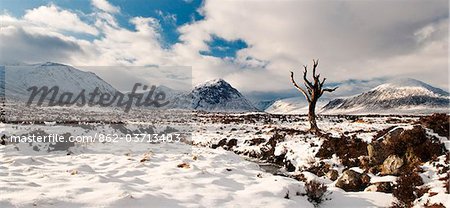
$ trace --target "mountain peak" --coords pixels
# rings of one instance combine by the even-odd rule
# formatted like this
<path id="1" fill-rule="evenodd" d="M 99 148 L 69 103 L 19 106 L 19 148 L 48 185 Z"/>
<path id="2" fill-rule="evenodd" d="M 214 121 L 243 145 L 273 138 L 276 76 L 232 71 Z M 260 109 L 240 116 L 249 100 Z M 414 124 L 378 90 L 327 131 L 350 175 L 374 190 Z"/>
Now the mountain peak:
<path id="1" fill-rule="evenodd" d="M 63 64 L 53 62 L 46 62 L 38 65 L 43 66 L 68 66 Z"/>
<path id="2" fill-rule="evenodd" d="M 388 82 L 377 87 L 424 87 L 429 86 L 429 85 L 421 81 L 415 79 L 409 78 L 398 78 L 390 80 Z"/>
<path id="3" fill-rule="evenodd" d="M 256 111 L 257 109 L 236 89 L 232 87 L 229 83 L 222 79 L 214 79 L 198 85 L 195 87 L 191 93 L 193 99 L 192 100 L 193 108 L 198 110 L 215 111 L 233 111 L 237 112 Z"/>
<path id="4" fill-rule="evenodd" d="M 230 86 L 231 88 L 231 85 L 227 82 L 221 78 L 217 78 L 219 79 L 215 79 L 207 81 L 196 86 L 195 88 L 208 87 L 215 86 L 219 86 L 223 85 L 226 86 Z"/>
<path id="5" fill-rule="evenodd" d="M 437 88 L 418 80 L 410 78 L 396 78 L 398 79 L 393 79 L 389 81 L 390 82 L 378 86 L 371 90 L 374 91 L 399 91 L 401 90 L 405 92 L 409 91 L 411 93 L 420 93 L 438 96 L 447 96 L 450 94 L 449 93 L 441 89 Z"/>

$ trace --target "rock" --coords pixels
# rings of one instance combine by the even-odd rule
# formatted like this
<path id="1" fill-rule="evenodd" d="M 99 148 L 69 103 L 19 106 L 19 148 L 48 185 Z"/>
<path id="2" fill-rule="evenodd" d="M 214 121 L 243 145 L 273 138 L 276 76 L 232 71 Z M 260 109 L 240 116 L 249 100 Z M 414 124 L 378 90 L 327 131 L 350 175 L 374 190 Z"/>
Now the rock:
<path id="1" fill-rule="evenodd" d="M 277 133 L 275 133 L 262 147 L 261 149 L 262 155 L 261 159 L 269 161 L 274 161 L 275 159 L 275 148 L 278 142 L 284 141 L 284 135 L 281 135 Z"/>
<path id="2" fill-rule="evenodd" d="M 237 139 L 232 139 L 228 141 L 227 145 L 226 145 L 228 149 L 231 149 L 232 147 L 237 146 Z"/>
<path id="3" fill-rule="evenodd" d="M 261 144 L 267 141 L 263 138 L 253 138 L 255 139 L 247 140 L 246 139 L 245 143 L 251 146 L 256 146 Z"/>
<path id="4" fill-rule="evenodd" d="M 367 149 L 369 160 L 370 163 L 375 164 L 380 164 L 383 160 L 383 156 L 381 152 L 380 153 L 381 148 L 382 148 L 380 144 L 376 142 L 374 142 L 372 143 L 367 145 Z"/>
<path id="5" fill-rule="evenodd" d="M 402 158 L 401 158 L 396 155 L 389 155 L 383 163 L 381 173 L 385 175 L 395 175 L 399 174 L 399 171 L 401 167 L 402 167 L 404 163 Z"/>
<path id="6" fill-rule="evenodd" d="M 401 134 L 404 130 L 403 128 L 397 128 L 393 130 L 392 130 L 384 135 L 384 138 L 383 143 L 387 145 L 394 143 L 394 141 L 398 139 Z"/>
<path id="7" fill-rule="evenodd" d="M 347 170 L 343 172 L 342 176 L 337 179 L 335 186 L 340 188 L 347 192 L 350 191 L 355 191 L 353 192 L 364 190 L 365 187 L 363 183 L 361 178 L 362 176 L 362 174 L 352 170 Z"/>
<path id="8" fill-rule="evenodd" d="M 286 160 L 285 163 L 285 167 L 288 172 L 294 172 L 296 169 L 296 167 L 292 164 L 290 160 Z"/>
<path id="9" fill-rule="evenodd" d="M 223 147 L 222 146 L 226 145 L 227 141 L 227 139 L 225 138 L 221 140 L 216 144 L 214 144 L 211 146 L 214 150 L 215 149 L 219 147 Z"/>
<path id="10" fill-rule="evenodd" d="M 337 179 L 339 176 L 338 171 L 334 169 L 330 169 L 332 170 L 328 171 L 326 175 L 327 177 L 328 178 L 333 181 L 337 180 Z"/>
<path id="11" fill-rule="evenodd" d="M 369 176 L 366 174 L 362 174 L 361 176 L 361 180 L 364 186 L 366 186 L 370 184 L 370 180 L 371 180 L 370 176 Z"/>

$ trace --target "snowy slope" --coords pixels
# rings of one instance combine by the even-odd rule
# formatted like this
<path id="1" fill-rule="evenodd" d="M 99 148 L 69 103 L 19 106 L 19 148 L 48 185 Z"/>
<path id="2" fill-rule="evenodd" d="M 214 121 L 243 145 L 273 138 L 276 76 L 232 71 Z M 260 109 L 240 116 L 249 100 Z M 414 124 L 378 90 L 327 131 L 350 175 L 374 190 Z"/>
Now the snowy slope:
<path id="1" fill-rule="evenodd" d="M 70 66 L 48 62 L 43 64 L 9 66 L 2 70 L 1 76 L 4 71 L 6 84 L 2 89 L 6 89 L 6 97 L 11 98 L 25 100 L 29 98 L 30 93 L 27 89 L 33 86 L 41 87 L 46 86 L 50 88 L 54 86 L 59 86 L 59 96 L 64 92 L 71 92 L 77 95 L 84 89 L 86 94 L 92 92 L 98 87 L 100 93 L 106 93 L 115 94 L 117 90 L 95 74 L 91 72 L 85 72 Z M 242 94 L 228 83 L 221 79 L 206 82 L 197 86 L 191 91 L 182 91 L 174 90 L 165 86 L 158 86 L 154 93 L 164 92 L 166 96 L 165 100 L 170 102 L 165 108 L 202 110 L 206 111 L 223 112 L 241 112 L 258 111 Z M 149 89 L 145 92 L 144 97 L 148 94 Z"/>
<path id="2" fill-rule="evenodd" d="M 45 86 L 49 87 L 58 86 L 60 94 L 64 92 L 72 92 L 76 95 L 84 89 L 86 93 L 93 92 L 98 87 L 100 92 L 114 94 L 117 90 L 92 72 L 85 72 L 70 66 L 48 62 L 43 64 L 12 66 L 7 66 L 5 69 L 5 82 L 6 80 L 5 88 L 7 97 L 27 98 L 30 93 L 26 90 L 30 87 L 35 86 L 39 88 Z"/>
<path id="3" fill-rule="evenodd" d="M 396 79 L 384 84 L 380 85 L 367 92 L 352 97 L 335 99 L 329 102 L 323 109 L 323 113 L 349 113 L 353 114 L 370 113 L 377 113 L 412 114 L 417 113 L 448 112 L 449 102 L 449 93 L 414 79 Z"/>
<path id="4" fill-rule="evenodd" d="M 275 114 L 307 114 L 308 112 L 308 104 L 305 99 L 306 98 L 300 97 L 292 97 L 294 98 L 289 98 L 278 100 L 276 101 L 265 110 L 265 112 Z M 322 99 L 318 101 L 317 105 L 316 112 L 320 112 L 320 109 L 328 103 L 330 101 L 327 99 Z"/>

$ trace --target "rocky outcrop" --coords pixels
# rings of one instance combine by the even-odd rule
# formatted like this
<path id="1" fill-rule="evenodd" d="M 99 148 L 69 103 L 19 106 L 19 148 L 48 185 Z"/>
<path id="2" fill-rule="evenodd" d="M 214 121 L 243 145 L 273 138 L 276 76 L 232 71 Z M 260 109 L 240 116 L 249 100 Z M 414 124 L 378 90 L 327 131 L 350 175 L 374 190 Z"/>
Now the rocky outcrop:
<path id="1" fill-rule="evenodd" d="M 355 171 L 351 170 L 347 170 L 343 172 L 343 174 L 338 178 L 336 183 L 335 186 L 340 188 L 346 191 L 354 191 L 354 192 L 358 191 L 362 191 L 367 185 L 368 184 L 363 182 L 363 176 L 366 174 L 361 174 Z"/>

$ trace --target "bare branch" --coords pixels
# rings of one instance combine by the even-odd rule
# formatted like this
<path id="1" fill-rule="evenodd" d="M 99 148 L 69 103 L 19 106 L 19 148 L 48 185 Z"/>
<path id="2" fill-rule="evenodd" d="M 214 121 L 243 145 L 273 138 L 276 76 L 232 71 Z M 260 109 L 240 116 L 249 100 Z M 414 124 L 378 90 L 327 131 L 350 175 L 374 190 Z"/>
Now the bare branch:
<path id="1" fill-rule="evenodd" d="M 318 59 L 316 60 L 313 59 L 313 76 L 315 79 L 316 75 L 316 69 L 318 65 L 318 61 L 320 61 Z"/>
<path id="2" fill-rule="evenodd" d="M 323 87 L 323 86 L 325 82 L 326 78 L 323 78 L 322 82 L 319 82 L 319 88 L 321 92 Z"/>
<path id="3" fill-rule="evenodd" d="M 299 86 L 295 81 L 294 76 L 294 74 L 291 70 L 291 81 L 296 88 L 301 92 L 302 92 L 305 97 L 309 103 L 310 101 L 311 103 L 311 99 L 310 98 L 304 89 Z"/>
<path id="4" fill-rule="evenodd" d="M 338 87 L 334 87 L 336 88 L 328 88 L 321 90 L 324 92 L 331 92 L 335 91 Z"/>
<path id="5" fill-rule="evenodd" d="M 304 69 L 303 76 L 304 82 L 306 87 L 312 89 L 314 88 L 313 84 L 307 79 L 307 67 L 308 66 L 304 65 Z"/>

